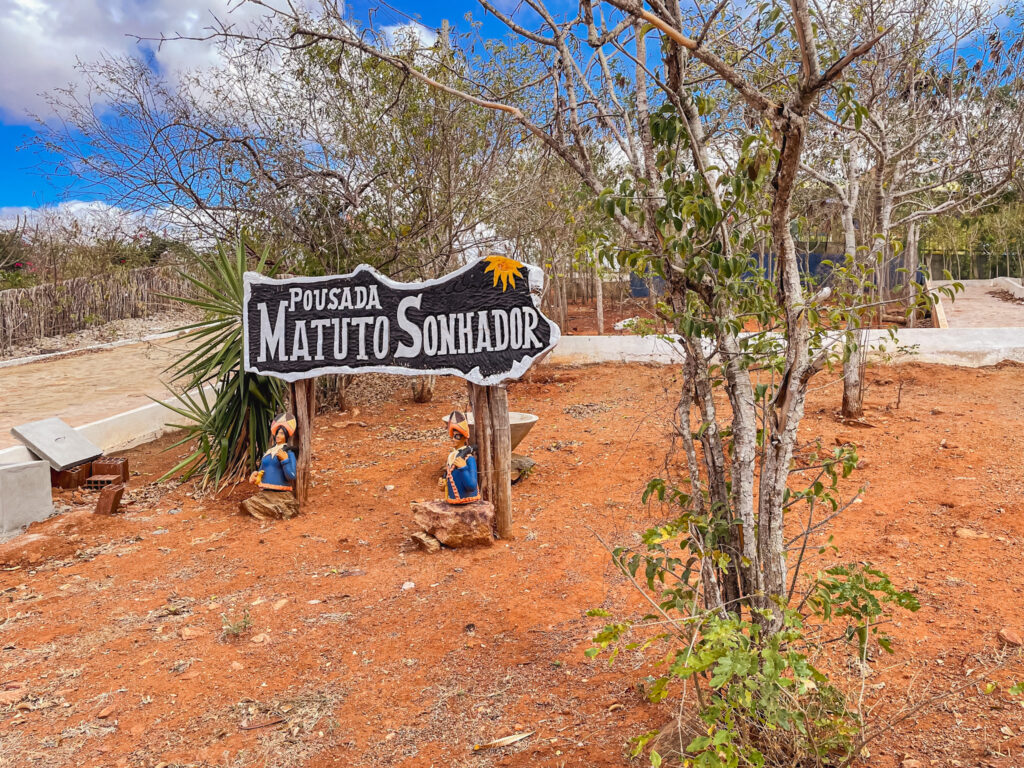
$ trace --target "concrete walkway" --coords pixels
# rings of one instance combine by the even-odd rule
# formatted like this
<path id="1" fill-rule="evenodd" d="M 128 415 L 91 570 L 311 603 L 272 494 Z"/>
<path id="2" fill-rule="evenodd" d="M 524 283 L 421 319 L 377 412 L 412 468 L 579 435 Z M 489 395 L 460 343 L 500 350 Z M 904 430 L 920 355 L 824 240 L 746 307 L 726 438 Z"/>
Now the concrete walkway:
<path id="1" fill-rule="evenodd" d="M 0 399 L 0 449 L 20 444 L 10 433 L 10 427 L 28 422 L 56 416 L 76 427 L 149 404 L 151 396 L 166 400 L 167 390 L 163 383 L 164 370 L 184 348 L 180 339 L 167 339 L 87 352 L 0 368 L 0 389 L 4 394 Z"/>
<path id="2" fill-rule="evenodd" d="M 964 291 L 957 293 L 953 302 L 943 296 L 942 301 L 949 328 L 996 328 L 1017 327 L 1024 328 L 1024 303 L 1015 303 L 998 298 L 990 293 L 1017 289 L 1019 296 L 1024 297 L 1024 290 L 1019 284 L 1015 286 L 1004 279 L 995 280 L 968 280 L 960 281 L 964 286 Z M 947 283 L 935 283 L 935 285 L 942 285 Z"/>

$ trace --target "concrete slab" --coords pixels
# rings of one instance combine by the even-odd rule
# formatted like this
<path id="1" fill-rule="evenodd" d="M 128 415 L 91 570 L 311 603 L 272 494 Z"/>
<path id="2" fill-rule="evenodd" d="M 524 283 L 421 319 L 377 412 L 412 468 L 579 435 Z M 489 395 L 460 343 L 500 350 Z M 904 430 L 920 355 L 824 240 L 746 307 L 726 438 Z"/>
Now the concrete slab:
<path id="1" fill-rule="evenodd" d="M 49 418 L 17 426 L 11 428 L 11 433 L 26 445 L 34 453 L 48 462 L 53 469 L 62 470 L 87 462 L 102 455 L 103 450 L 62 420 L 58 418 Z"/>
<path id="2" fill-rule="evenodd" d="M 30 461 L 16 464 L 0 464 L 0 534 L 12 533 L 31 523 L 45 519 L 52 514 L 53 508 L 50 484 L 50 467 L 46 461 Z"/>

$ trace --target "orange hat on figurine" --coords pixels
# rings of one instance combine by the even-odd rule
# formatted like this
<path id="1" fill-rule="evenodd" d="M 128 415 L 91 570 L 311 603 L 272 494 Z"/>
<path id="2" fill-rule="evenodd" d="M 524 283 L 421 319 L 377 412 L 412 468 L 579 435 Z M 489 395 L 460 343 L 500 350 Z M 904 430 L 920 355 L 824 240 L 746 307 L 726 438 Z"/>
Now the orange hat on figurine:
<path id="1" fill-rule="evenodd" d="M 463 436 L 468 439 L 470 434 L 467 416 L 463 413 L 456 410 L 451 413 L 447 418 L 448 426 L 448 432 L 450 437 L 454 436 L 454 432 L 458 432 Z"/>
<path id="2" fill-rule="evenodd" d="M 289 438 L 293 437 L 296 431 L 297 423 L 295 416 L 289 413 L 283 413 L 275 417 L 271 424 L 270 432 L 272 436 L 277 434 L 278 430 L 283 427 L 286 433 Z"/>

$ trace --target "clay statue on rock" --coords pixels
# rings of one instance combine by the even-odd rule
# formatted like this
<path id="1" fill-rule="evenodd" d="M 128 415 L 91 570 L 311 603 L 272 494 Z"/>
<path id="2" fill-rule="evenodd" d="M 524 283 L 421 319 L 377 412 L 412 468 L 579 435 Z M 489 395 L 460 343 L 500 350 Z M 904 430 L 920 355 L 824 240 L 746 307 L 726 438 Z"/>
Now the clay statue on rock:
<path id="1" fill-rule="evenodd" d="M 429 552 L 437 552 L 442 544 L 454 548 L 491 545 L 493 541 L 494 509 L 490 502 L 482 501 L 478 481 L 477 465 L 473 447 L 468 445 L 469 427 L 466 414 L 456 410 L 446 418 L 449 435 L 455 444 L 447 458 L 444 474 L 439 480 L 438 486 L 445 494 L 444 500 L 412 502 L 413 520 L 422 532 L 413 534 L 412 539 L 419 546 Z"/>
<path id="2" fill-rule="evenodd" d="M 297 464 L 295 450 L 288 441 L 294 438 L 297 424 L 294 415 L 286 413 L 276 416 L 270 426 L 271 444 L 262 457 L 259 469 L 250 475 L 249 482 L 260 487 L 260 492 L 240 503 L 240 511 L 260 519 L 286 519 L 298 514 L 299 506 L 294 494 Z"/>
<path id="3" fill-rule="evenodd" d="M 445 500 L 450 504 L 467 504 L 480 500 L 477 471 L 477 465 L 473 446 L 468 445 L 469 431 L 468 419 L 465 414 L 459 411 L 453 411 L 447 419 L 449 436 L 454 442 L 454 447 L 447 458 L 445 476 L 440 479 L 439 486 L 445 493 Z"/>

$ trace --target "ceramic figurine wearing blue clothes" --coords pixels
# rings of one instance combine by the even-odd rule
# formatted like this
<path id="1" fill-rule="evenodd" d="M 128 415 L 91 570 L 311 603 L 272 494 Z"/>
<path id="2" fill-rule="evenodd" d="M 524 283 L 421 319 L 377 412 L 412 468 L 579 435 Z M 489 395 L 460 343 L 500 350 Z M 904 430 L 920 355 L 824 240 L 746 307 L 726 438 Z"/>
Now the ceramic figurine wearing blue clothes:
<path id="1" fill-rule="evenodd" d="M 475 447 L 468 445 L 469 427 L 466 415 L 458 411 L 453 411 L 447 419 L 449 436 L 455 441 L 455 446 L 447 458 L 445 476 L 440 478 L 439 485 L 445 492 L 445 501 L 450 504 L 466 504 L 480 500 L 476 460 L 473 455 Z"/>
<path id="2" fill-rule="evenodd" d="M 276 417 L 271 425 L 271 445 L 262 457 L 259 470 L 252 473 L 248 481 L 264 490 L 279 491 L 293 491 L 296 477 L 296 457 L 294 449 L 286 442 L 294 436 L 297 422 L 292 414 L 285 413 Z"/>

